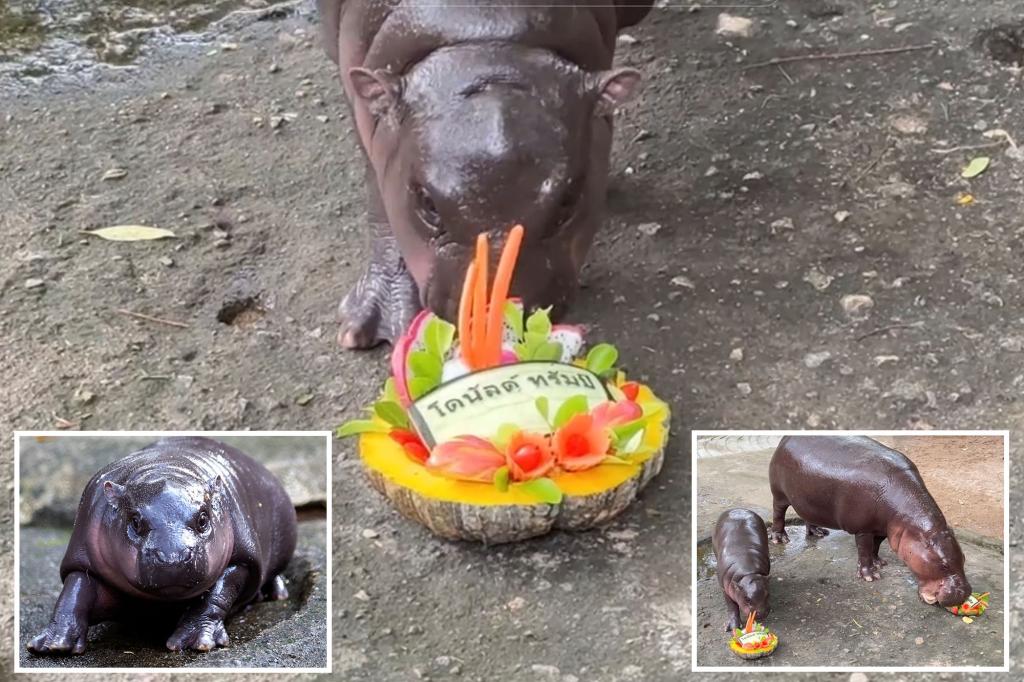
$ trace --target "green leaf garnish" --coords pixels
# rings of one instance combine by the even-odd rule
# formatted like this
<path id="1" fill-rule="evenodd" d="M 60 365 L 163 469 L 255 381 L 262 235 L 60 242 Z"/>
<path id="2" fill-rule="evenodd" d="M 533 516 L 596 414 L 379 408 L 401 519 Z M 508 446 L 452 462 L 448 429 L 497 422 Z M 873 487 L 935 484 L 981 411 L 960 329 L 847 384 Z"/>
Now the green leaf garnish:
<path id="1" fill-rule="evenodd" d="M 497 433 L 494 439 L 492 439 L 493 444 L 500 450 L 504 450 L 513 436 L 517 433 L 521 431 L 520 427 L 511 423 L 507 423 L 499 426 Z"/>
<path id="2" fill-rule="evenodd" d="M 586 396 L 581 395 L 571 397 L 562 403 L 556 414 L 552 425 L 556 428 L 559 428 L 569 421 L 572 417 L 578 414 L 588 412 L 589 406 Z"/>
<path id="3" fill-rule="evenodd" d="M 409 356 L 409 369 L 412 376 L 419 378 L 430 379 L 435 385 L 439 384 L 442 376 L 442 361 L 439 357 L 426 350 L 414 351 Z"/>
<path id="4" fill-rule="evenodd" d="M 549 504 L 557 504 L 561 502 L 563 498 L 563 494 L 559 487 L 552 479 L 545 477 L 541 477 L 536 479 L 516 484 L 520 489 L 536 498 L 541 502 Z"/>
<path id="5" fill-rule="evenodd" d="M 510 301 L 506 301 L 504 313 L 505 322 L 510 326 L 514 333 L 517 340 L 523 338 L 524 332 L 524 328 L 523 311 L 521 307 Z"/>
<path id="6" fill-rule="evenodd" d="M 377 402 L 374 406 L 374 413 L 381 419 L 393 426 L 400 428 L 409 428 L 409 420 L 407 414 L 398 403 L 385 400 Z"/>
<path id="7" fill-rule="evenodd" d="M 455 335 L 456 330 L 455 326 L 444 320 L 435 317 L 428 322 L 425 329 L 424 338 L 426 350 L 442 362 L 450 349 Z"/>
<path id="8" fill-rule="evenodd" d="M 493 479 L 494 486 L 496 487 L 499 492 L 505 492 L 509 489 L 510 473 L 508 467 L 500 467 L 495 473 Z"/>
<path id="9" fill-rule="evenodd" d="M 618 358 L 618 352 L 616 348 L 610 344 L 602 343 L 593 347 L 588 353 L 586 359 L 586 366 L 588 370 L 600 376 L 605 374 L 610 370 L 614 368 Z"/>
<path id="10" fill-rule="evenodd" d="M 385 382 L 383 394 L 383 400 L 398 403 L 400 402 L 396 387 L 395 381 L 393 377 L 389 377 Z"/>
<path id="11" fill-rule="evenodd" d="M 408 382 L 409 393 L 414 401 L 425 395 L 437 387 L 438 382 L 432 379 L 421 377 L 413 377 Z"/>
<path id="12" fill-rule="evenodd" d="M 389 426 L 370 420 L 354 420 L 341 425 L 336 431 L 337 438 L 343 438 L 366 433 L 387 433 L 391 430 Z"/>
<path id="13" fill-rule="evenodd" d="M 545 421 L 550 425 L 549 410 L 550 407 L 548 398 L 545 396 L 538 396 L 535 401 L 535 405 L 538 411 Z"/>
<path id="14" fill-rule="evenodd" d="M 646 427 L 648 420 L 645 416 L 631 422 L 612 428 L 617 450 L 621 450 L 639 433 Z"/>
<path id="15" fill-rule="evenodd" d="M 543 336 L 545 341 L 550 334 L 552 326 L 549 314 L 550 308 L 539 309 L 533 312 L 526 320 L 526 331 Z"/>

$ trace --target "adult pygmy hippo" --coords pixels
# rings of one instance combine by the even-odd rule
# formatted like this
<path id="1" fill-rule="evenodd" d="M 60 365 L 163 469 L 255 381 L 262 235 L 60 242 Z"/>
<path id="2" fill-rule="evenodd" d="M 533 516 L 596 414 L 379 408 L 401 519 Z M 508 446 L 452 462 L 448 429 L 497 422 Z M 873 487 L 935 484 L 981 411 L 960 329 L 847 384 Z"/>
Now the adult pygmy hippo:
<path id="1" fill-rule="evenodd" d="M 762 620 L 770 613 L 768 576 L 770 572 L 769 549 L 767 531 L 764 521 L 754 512 L 744 509 L 731 509 L 722 513 L 716 523 L 713 536 L 713 547 L 717 561 L 717 575 L 730 616 L 726 629 L 731 630 L 741 627 L 751 612 L 756 612 L 758 619 Z"/>
<path id="2" fill-rule="evenodd" d="M 89 625 L 135 611 L 147 611 L 154 602 L 179 602 L 185 611 L 166 645 L 171 650 L 191 649 L 204 651 L 229 644 L 224 619 L 261 595 L 277 600 L 288 597 L 281 573 L 296 549 L 296 513 L 282 485 L 266 468 L 238 450 L 207 438 L 179 437 L 162 440 L 110 464 L 97 473 L 86 486 L 77 511 L 72 535 L 60 568 L 63 587 L 48 627 L 27 645 L 35 654 L 84 652 Z"/>
<path id="3" fill-rule="evenodd" d="M 634 95 L 641 77 L 634 69 L 611 69 L 618 31 L 643 19 L 654 0 L 480 0 L 318 0 L 324 46 L 338 67 L 367 163 L 368 209 L 374 240 L 370 262 L 352 291 L 341 301 L 339 342 L 347 348 L 366 348 L 402 335 L 414 314 L 423 306 L 450 320 L 455 319 L 462 283 L 479 232 L 494 233 L 489 244 L 499 253 L 505 233 L 518 222 L 527 228 L 519 266 L 511 291 L 529 307 L 552 305 L 557 317 L 575 292 L 579 273 L 604 212 L 614 109 Z"/>
<path id="4" fill-rule="evenodd" d="M 828 528 L 839 529 L 855 535 L 858 552 L 859 575 L 869 582 L 880 577 L 879 568 L 887 563 L 878 556 L 880 544 L 887 538 L 892 549 L 916 576 L 921 597 L 926 603 L 947 606 L 960 605 L 972 592 L 964 573 L 965 559 L 957 540 L 915 466 L 906 456 L 866 437 L 814 436 L 786 436 L 779 444 L 770 463 L 769 475 L 773 501 L 773 521 L 771 536 L 774 542 L 788 542 L 785 526 L 785 511 L 790 505 L 806 523 L 808 535 L 825 536 Z"/>

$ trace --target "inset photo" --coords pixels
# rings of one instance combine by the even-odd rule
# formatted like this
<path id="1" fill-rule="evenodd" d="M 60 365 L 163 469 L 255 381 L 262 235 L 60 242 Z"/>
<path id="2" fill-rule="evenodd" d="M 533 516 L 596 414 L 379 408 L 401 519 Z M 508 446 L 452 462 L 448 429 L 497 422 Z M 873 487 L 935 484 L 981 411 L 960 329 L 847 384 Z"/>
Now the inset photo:
<path id="1" fill-rule="evenodd" d="M 695 432 L 693 436 L 693 597 L 694 671 L 777 669 L 848 671 L 889 670 L 1008 671 L 1008 434 L 1004 432 Z"/>
<path id="2" fill-rule="evenodd" d="M 15 434 L 15 672 L 44 669 L 141 670 L 330 672 L 331 514 L 330 492 L 331 440 L 330 432 L 216 433 L 126 432 L 22 432 Z"/>

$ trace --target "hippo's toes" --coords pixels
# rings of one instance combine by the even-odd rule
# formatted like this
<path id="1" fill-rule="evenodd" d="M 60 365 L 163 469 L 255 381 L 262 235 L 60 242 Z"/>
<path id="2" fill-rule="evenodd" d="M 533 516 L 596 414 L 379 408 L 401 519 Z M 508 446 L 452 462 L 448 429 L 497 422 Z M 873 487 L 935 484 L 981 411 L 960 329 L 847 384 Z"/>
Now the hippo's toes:
<path id="1" fill-rule="evenodd" d="M 870 582 L 881 578 L 878 568 L 872 565 L 870 566 L 865 566 L 859 566 L 858 573 L 865 581 Z"/>
<path id="2" fill-rule="evenodd" d="M 218 646 L 225 647 L 230 643 L 223 621 L 213 619 L 206 617 L 184 619 L 165 644 L 170 651 L 179 651 L 187 649 L 203 652 L 209 651 Z"/>
<path id="3" fill-rule="evenodd" d="M 86 635 L 87 629 L 74 624 L 64 624 L 51 622 L 49 626 L 40 634 L 31 640 L 27 645 L 27 649 L 36 654 L 82 654 L 86 647 Z"/>
<path id="4" fill-rule="evenodd" d="M 288 591 L 285 585 L 283 576 L 277 575 L 269 582 L 264 586 L 263 593 L 265 599 L 269 601 L 279 601 L 286 600 L 289 595 Z"/>
<path id="5" fill-rule="evenodd" d="M 818 526 L 810 524 L 806 524 L 806 531 L 808 536 L 825 537 L 830 534 L 828 529 Z"/>
<path id="6" fill-rule="evenodd" d="M 346 349 L 368 349 L 385 342 L 392 343 L 404 333 L 420 308 L 418 289 L 410 274 L 403 265 L 399 268 L 380 266 L 372 262 L 356 285 L 342 301 L 339 307 L 339 317 L 343 320 L 338 335 L 338 343 Z"/>
<path id="7" fill-rule="evenodd" d="M 780 531 L 770 530 L 769 534 L 771 542 L 778 544 L 785 544 L 791 540 L 785 530 Z"/>
<path id="8" fill-rule="evenodd" d="M 742 625 L 738 617 L 733 616 L 727 624 L 725 628 L 727 632 L 731 632 L 738 628 Z"/>

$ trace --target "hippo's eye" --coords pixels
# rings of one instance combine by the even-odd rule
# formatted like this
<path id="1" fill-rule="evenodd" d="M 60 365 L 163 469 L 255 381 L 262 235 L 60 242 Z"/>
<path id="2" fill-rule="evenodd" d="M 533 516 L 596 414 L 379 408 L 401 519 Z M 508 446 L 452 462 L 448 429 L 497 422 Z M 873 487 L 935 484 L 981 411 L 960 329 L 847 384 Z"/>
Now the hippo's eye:
<path id="1" fill-rule="evenodd" d="M 141 535 L 145 534 L 146 528 L 145 523 L 140 514 L 136 513 L 131 517 L 130 522 L 132 529 L 136 534 Z"/>
<path id="2" fill-rule="evenodd" d="M 441 229 L 441 218 L 437 208 L 436 204 L 428 191 L 421 184 L 415 184 L 412 189 L 415 198 L 417 214 L 426 225 L 436 231 Z"/>
<path id="3" fill-rule="evenodd" d="M 197 515 L 195 521 L 195 526 L 200 532 L 204 532 L 209 526 L 209 518 L 208 514 L 204 511 L 200 511 Z"/>

